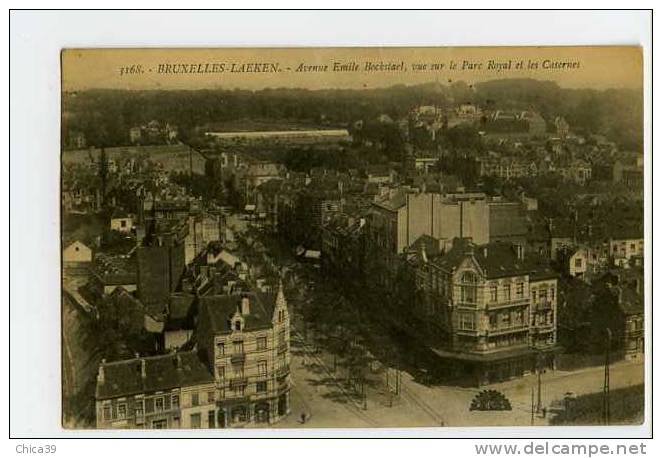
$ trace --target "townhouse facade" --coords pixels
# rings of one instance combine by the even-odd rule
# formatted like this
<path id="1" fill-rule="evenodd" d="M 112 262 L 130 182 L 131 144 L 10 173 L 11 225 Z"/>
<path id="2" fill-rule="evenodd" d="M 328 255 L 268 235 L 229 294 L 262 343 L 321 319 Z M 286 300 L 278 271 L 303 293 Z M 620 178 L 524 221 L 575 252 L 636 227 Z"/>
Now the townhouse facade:
<path id="1" fill-rule="evenodd" d="M 426 303 L 425 310 L 418 309 L 419 318 L 432 324 L 431 328 L 438 328 L 427 337 L 430 348 L 439 358 L 442 375 L 452 378 L 463 378 L 470 374 L 473 384 L 482 385 L 524 375 L 543 365 L 553 367 L 556 348 L 557 300 L 557 278 L 555 273 L 535 259 L 526 259 L 523 247 L 499 242 L 479 246 L 462 239 L 455 239 L 453 246 L 448 252 L 435 257 L 414 260 L 418 288 L 431 295 L 433 303 Z"/>
<path id="2" fill-rule="evenodd" d="M 96 390 L 96 428 L 101 429 L 172 429 L 217 427 L 216 416 L 217 408 L 214 401 L 215 386 L 212 374 L 194 351 L 150 357 L 140 357 L 114 362 L 102 361 L 98 370 Z"/>
<path id="3" fill-rule="evenodd" d="M 200 318 L 197 331 L 200 356 L 213 371 L 213 378 L 216 389 L 217 406 L 219 410 L 219 425 L 230 427 L 244 426 L 248 424 L 273 424 L 290 413 L 290 390 L 289 315 L 281 284 L 276 294 L 251 293 L 217 296 L 207 296 L 200 298 Z"/>

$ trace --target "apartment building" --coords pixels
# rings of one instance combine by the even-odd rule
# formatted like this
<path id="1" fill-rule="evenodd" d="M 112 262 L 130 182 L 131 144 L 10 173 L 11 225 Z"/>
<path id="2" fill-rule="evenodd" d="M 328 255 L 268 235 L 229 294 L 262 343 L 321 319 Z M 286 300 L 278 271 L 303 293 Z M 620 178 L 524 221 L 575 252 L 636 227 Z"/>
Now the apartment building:
<path id="1" fill-rule="evenodd" d="M 289 318 L 286 301 L 280 284 L 277 294 L 263 293 L 246 293 L 229 295 L 207 296 L 200 298 L 200 315 L 197 332 L 200 355 L 213 371 L 220 425 L 230 427 L 236 427 L 254 423 L 275 423 L 290 412 L 289 394 L 290 388 Z"/>
<path id="2" fill-rule="evenodd" d="M 431 256 L 424 254 L 411 261 L 416 273 L 418 288 L 423 290 L 431 303 L 412 309 L 421 321 L 432 325 L 427 337 L 431 349 L 440 359 L 440 367 L 445 376 L 462 378 L 471 373 L 473 384 L 481 385 L 524 375 L 540 365 L 553 366 L 556 343 L 557 278 L 554 272 L 535 258 L 527 258 L 522 246 L 499 242 L 482 245 L 476 245 L 464 239 L 454 239 L 452 248 L 445 253 Z"/>
<path id="3" fill-rule="evenodd" d="M 102 362 L 98 370 L 96 390 L 96 426 L 100 429 L 169 429 L 192 428 L 214 428 L 219 424 L 216 420 L 215 387 L 213 375 L 194 352 L 182 352 L 151 357 L 140 357 L 114 362 Z"/>

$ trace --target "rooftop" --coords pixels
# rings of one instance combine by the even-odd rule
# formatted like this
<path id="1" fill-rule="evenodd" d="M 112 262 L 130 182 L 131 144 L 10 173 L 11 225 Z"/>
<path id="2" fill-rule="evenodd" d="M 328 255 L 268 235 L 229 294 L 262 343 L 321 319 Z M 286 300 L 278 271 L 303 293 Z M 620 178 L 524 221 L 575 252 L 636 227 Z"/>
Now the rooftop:
<path id="1" fill-rule="evenodd" d="M 200 298 L 201 320 L 207 320 L 211 328 L 214 332 L 222 333 L 231 332 L 230 318 L 240 309 L 242 297 L 248 297 L 249 301 L 250 313 L 243 316 L 245 325 L 244 329 L 248 331 L 266 328 L 271 326 L 274 308 L 275 308 L 276 294 L 270 293 L 246 293 L 242 294 L 206 296 Z"/>
<path id="2" fill-rule="evenodd" d="M 213 382 L 213 376 L 208 369 L 200 360 L 195 352 L 183 352 L 180 353 L 150 357 L 140 357 L 128 360 L 100 364 L 100 370 L 103 374 L 103 381 L 97 381 L 96 399 L 106 399 L 164 390 Z"/>

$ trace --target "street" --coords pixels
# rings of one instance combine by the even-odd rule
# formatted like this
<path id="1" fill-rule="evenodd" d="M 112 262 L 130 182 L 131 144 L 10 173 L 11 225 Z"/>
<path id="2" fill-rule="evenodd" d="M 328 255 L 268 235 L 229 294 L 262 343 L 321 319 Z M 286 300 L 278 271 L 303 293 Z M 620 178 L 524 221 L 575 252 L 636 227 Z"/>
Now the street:
<path id="1" fill-rule="evenodd" d="M 536 374 L 477 388 L 438 385 L 429 387 L 416 382 L 411 374 L 383 366 L 378 370 L 366 370 L 366 381 L 363 387 L 364 397 L 346 383 L 342 368 L 336 368 L 334 356 L 313 343 L 311 338 L 305 342 L 302 333 L 302 321 L 294 320 L 292 328 L 291 397 L 291 415 L 274 426 L 280 428 L 321 427 L 419 427 L 444 426 L 448 427 L 469 426 L 528 426 L 532 424 L 531 407 L 531 393 L 534 388 L 534 400 L 537 401 L 538 378 Z M 548 425 L 553 417 L 552 406 L 561 406 L 566 393 L 571 392 L 578 396 L 602 391 L 604 367 L 598 366 L 572 371 L 548 370 L 541 378 L 541 404 L 549 414 L 544 417 L 537 412 L 533 418 L 533 425 Z M 610 385 L 612 390 L 644 384 L 643 364 L 621 361 L 611 364 Z M 493 389 L 501 392 L 511 401 L 512 411 L 469 411 L 474 396 L 486 389 Z M 300 306 L 298 302 L 313 299 L 314 291 L 301 284 L 291 284 L 291 288 L 303 296 L 289 298 L 290 305 L 296 313 Z M 228 220 L 228 227 L 240 234 L 246 230 L 245 222 L 233 215 Z M 400 372 L 399 394 L 394 394 L 391 383 L 386 381 L 387 376 L 393 378 L 396 372 Z M 307 266 L 299 265 L 304 271 Z M 302 422 L 302 414 L 307 417 Z"/>

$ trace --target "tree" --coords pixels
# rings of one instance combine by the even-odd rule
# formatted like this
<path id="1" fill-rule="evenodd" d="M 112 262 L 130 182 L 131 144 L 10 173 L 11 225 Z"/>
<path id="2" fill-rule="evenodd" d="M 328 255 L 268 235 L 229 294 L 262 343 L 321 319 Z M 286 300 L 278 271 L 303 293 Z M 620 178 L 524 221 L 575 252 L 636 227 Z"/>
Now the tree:
<path id="1" fill-rule="evenodd" d="M 106 152 L 104 147 L 102 147 L 100 153 L 98 161 L 98 175 L 100 180 L 101 186 L 101 202 L 102 208 L 105 208 L 106 202 L 106 194 L 108 178 L 109 171 L 108 166 L 108 161 Z"/>

